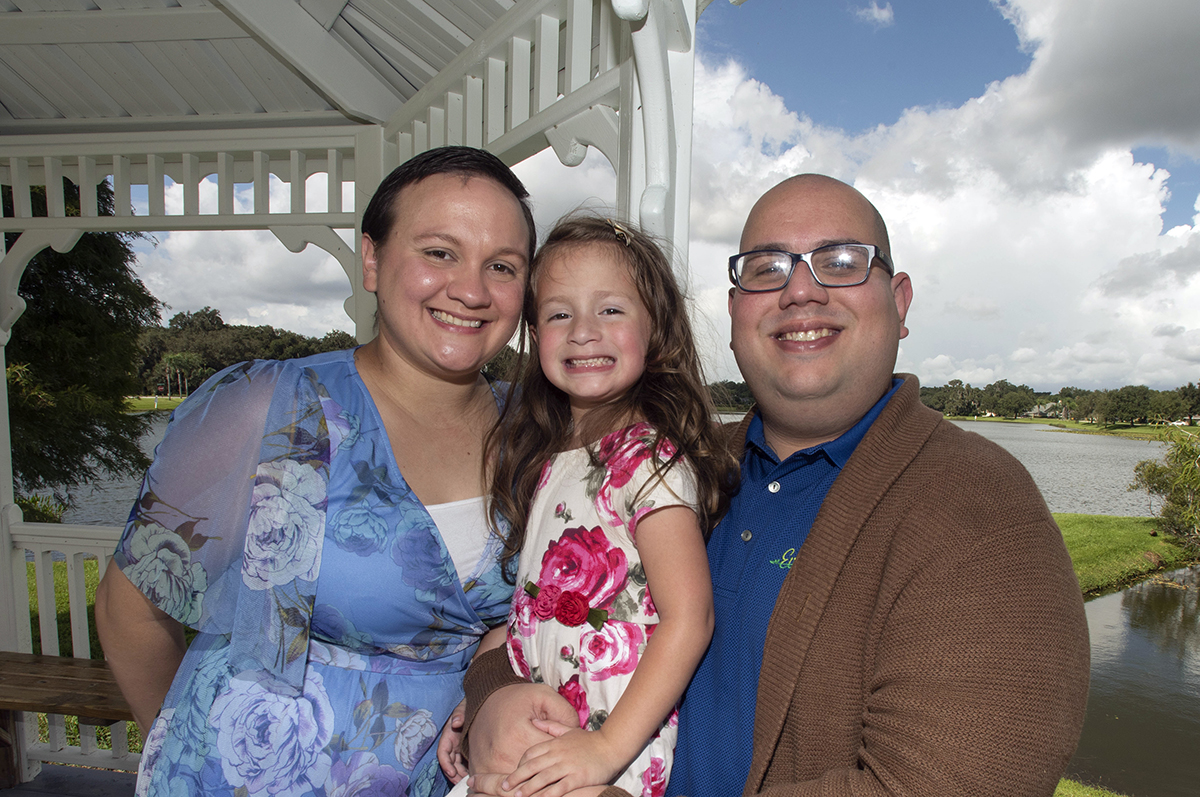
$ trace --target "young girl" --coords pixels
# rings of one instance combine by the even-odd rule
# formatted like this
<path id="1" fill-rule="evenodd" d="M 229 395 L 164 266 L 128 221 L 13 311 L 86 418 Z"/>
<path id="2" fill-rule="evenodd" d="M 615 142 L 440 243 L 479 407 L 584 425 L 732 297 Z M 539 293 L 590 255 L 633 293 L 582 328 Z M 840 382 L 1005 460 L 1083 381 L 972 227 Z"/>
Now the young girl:
<path id="1" fill-rule="evenodd" d="M 737 478 L 737 463 L 719 440 L 684 301 L 665 255 L 647 235 L 611 220 L 576 215 L 558 223 L 535 258 L 524 310 L 532 347 L 489 448 L 499 461 L 491 495 L 494 508 L 512 522 L 503 561 L 518 559 L 515 593 L 507 627 L 507 649 L 516 673 L 553 687 L 577 709 L 580 729 L 530 749 L 506 784 L 522 797 L 556 797 L 579 787 L 612 783 L 645 797 L 662 796 L 670 769 L 676 732 L 676 705 L 709 643 L 713 625 L 711 584 L 704 542 L 725 508 Z"/>

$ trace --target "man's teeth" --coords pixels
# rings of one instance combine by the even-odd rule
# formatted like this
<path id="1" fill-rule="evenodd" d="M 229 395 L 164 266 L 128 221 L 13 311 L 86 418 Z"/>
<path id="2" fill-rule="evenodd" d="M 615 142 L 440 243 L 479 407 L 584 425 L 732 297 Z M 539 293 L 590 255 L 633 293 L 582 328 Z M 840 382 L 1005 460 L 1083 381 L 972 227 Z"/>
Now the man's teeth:
<path id="1" fill-rule="evenodd" d="M 439 321 L 456 326 L 472 328 L 479 328 L 482 324 L 482 320 L 470 320 L 462 319 L 444 312 L 434 310 L 431 315 Z"/>
<path id="2" fill-rule="evenodd" d="M 807 342 L 830 336 L 836 334 L 834 330 L 823 328 L 815 330 L 783 333 L 777 337 L 781 340 L 786 341 Z"/>
<path id="3" fill-rule="evenodd" d="M 587 359 L 574 359 L 568 361 L 570 367 L 581 368 L 594 367 L 611 364 L 614 362 L 613 358 L 607 357 L 596 357 Z"/>

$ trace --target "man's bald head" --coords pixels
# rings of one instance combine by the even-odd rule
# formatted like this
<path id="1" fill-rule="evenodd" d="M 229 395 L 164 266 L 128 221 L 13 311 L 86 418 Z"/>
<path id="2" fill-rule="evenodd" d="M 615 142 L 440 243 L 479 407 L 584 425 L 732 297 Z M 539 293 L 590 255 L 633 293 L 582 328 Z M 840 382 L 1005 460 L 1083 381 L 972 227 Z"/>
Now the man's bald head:
<path id="1" fill-rule="evenodd" d="M 891 261 L 890 241 L 885 221 L 875 206 L 853 187 L 837 179 L 824 175 L 813 173 L 805 173 L 788 178 L 767 191 L 755 204 L 750 213 L 750 219 L 754 218 L 755 212 L 778 201 L 785 201 L 799 192 L 816 191 L 844 195 L 847 201 L 861 203 L 861 211 L 874 229 L 874 240 L 863 242 L 877 245 Z M 743 239 L 742 252 L 747 250 L 747 242 Z"/>

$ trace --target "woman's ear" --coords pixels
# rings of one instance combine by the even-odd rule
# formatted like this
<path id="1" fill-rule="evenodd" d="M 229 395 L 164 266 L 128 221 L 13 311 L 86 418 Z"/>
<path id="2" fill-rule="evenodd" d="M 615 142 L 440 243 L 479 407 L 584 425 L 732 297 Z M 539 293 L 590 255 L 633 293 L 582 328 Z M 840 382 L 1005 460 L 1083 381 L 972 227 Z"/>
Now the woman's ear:
<path id="1" fill-rule="evenodd" d="M 373 293 L 377 290 L 378 268 L 378 250 L 370 236 L 365 233 L 362 236 L 362 244 L 361 248 L 362 254 L 363 285 L 365 290 Z"/>

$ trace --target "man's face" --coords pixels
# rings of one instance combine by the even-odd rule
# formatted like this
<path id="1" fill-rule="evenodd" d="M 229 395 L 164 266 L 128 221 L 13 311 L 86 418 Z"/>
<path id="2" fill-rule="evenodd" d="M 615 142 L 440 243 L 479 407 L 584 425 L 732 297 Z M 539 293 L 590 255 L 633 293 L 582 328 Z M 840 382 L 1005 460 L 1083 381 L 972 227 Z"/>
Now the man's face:
<path id="1" fill-rule="evenodd" d="M 867 282 L 859 286 L 831 288 L 818 286 L 804 262 L 798 264 L 787 286 L 779 292 L 748 294 L 734 288 L 729 295 L 733 350 L 741 372 L 768 420 L 808 426 L 813 434 L 804 440 L 809 446 L 835 438 L 855 423 L 888 390 L 900 339 L 908 334 L 903 324 L 911 298 L 911 286 L 905 273 L 891 277 L 877 259 Z M 832 243 L 886 244 L 865 199 L 847 185 L 824 179 L 791 180 L 771 190 L 754 206 L 743 232 L 739 251 L 774 248 L 802 254 Z"/>

